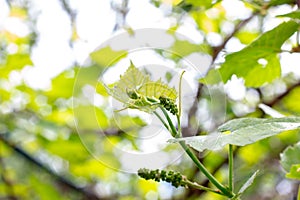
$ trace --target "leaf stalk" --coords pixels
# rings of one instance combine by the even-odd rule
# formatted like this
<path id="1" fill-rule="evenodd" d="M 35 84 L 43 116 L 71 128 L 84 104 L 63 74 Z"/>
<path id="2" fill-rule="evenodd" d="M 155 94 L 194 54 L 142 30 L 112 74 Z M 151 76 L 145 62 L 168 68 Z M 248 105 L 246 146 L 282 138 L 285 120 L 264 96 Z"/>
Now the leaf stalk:
<path id="1" fill-rule="evenodd" d="M 191 150 L 186 144 L 184 141 L 180 141 L 179 143 L 183 149 L 184 149 L 187 154 L 193 161 L 202 173 L 208 178 L 211 183 L 217 187 L 224 196 L 230 197 L 230 198 L 234 196 L 234 195 L 231 190 L 230 190 L 219 182 L 206 168 L 201 162 L 198 158 Z M 177 138 L 181 136 L 180 120 L 179 115 L 177 115 L 178 125 L 178 132 L 176 129 L 173 123 L 166 110 L 162 107 L 159 108 L 162 110 L 162 111 L 168 122 L 170 129 L 168 129 L 173 137 Z M 161 117 L 160 116 L 161 121 L 163 121 Z"/>
<path id="2" fill-rule="evenodd" d="M 233 162 L 233 145 L 229 144 L 229 153 L 228 157 L 229 169 L 229 190 L 233 192 L 234 188 L 233 181 L 234 178 L 233 173 L 233 167 L 234 169 Z"/>

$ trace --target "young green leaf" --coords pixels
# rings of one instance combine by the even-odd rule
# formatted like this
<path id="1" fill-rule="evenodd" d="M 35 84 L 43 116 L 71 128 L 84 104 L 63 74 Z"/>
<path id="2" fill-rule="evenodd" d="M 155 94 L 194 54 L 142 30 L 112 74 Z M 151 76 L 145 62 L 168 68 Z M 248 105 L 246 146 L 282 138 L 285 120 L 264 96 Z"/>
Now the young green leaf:
<path id="1" fill-rule="evenodd" d="M 175 102 L 177 95 L 176 90 L 163 83 L 161 80 L 155 81 L 150 80 L 150 77 L 137 69 L 132 63 L 123 76 L 120 76 L 120 80 L 116 83 L 115 83 L 113 87 L 109 87 L 105 85 L 104 86 L 109 94 L 116 99 L 124 104 L 125 108 L 138 109 L 150 113 L 152 112 L 159 106 L 160 102 L 159 98 L 164 97 L 169 99 Z"/>
<path id="2" fill-rule="evenodd" d="M 267 119 L 257 118 L 246 118 L 234 119 L 225 123 L 218 128 L 219 133 L 205 136 L 198 136 L 175 139 L 168 140 L 171 142 L 175 142 L 184 141 L 190 146 L 199 151 L 210 150 L 219 150 L 229 144 L 240 146 L 244 146 L 266 138 L 280 133 L 284 131 L 298 129 L 300 126 L 300 117 L 286 117 L 284 118 L 271 118 Z"/>
<path id="3" fill-rule="evenodd" d="M 292 166 L 296 164 L 300 164 L 300 142 L 292 146 L 287 147 L 280 155 L 281 159 L 281 164 L 286 171 L 289 172 Z"/>
<path id="4" fill-rule="evenodd" d="M 163 81 L 159 80 L 155 82 L 148 82 L 142 85 L 137 91 L 140 94 L 148 97 L 153 98 L 159 99 L 159 97 L 165 97 L 175 101 L 177 97 L 177 93 L 175 89 L 170 87 L 162 82 Z"/>
<path id="5" fill-rule="evenodd" d="M 125 104 L 129 102 L 130 98 L 128 94 L 128 91 L 132 91 L 136 90 L 142 85 L 145 83 L 150 81 L 150 80 L 149 76 L 144 74 L 141 72 L 131 63 L 130 67 L 127 70 L 124 74 L 120 76 L 120 80 L 116 83 L 115 83 L 113 88 L 111 88 L 105 85 L 107 92 L 113 97 L 121 102 Z"/>

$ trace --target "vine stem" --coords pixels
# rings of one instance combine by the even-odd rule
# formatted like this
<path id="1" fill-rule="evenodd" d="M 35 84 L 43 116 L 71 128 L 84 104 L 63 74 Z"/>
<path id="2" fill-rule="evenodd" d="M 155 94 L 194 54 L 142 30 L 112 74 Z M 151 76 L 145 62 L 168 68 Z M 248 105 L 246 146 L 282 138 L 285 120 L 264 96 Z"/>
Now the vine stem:
<path id="1" fill-rule="evenodd" d="M 229 189 L 232 193 L 234 188 L 233 183 L 233 167 L 234 169 L 233 162 L 233 145 L 229 144 L 229 153 L 228 157 L 229 169 Z"/>
<path id="2" fill-rule="evenodd" d="M 156 111 L 154 111 L 154 113 L 158 119 L 162 122 L 165 128 L 169 131 L 170 131 L 170 127 L 168 125 Z"/>
<path id="3" fill-rule="evenodd" d="M 209 179 L 211 183 L 217 187 L 221 192 L 220 194 L 222 194 L 228 197 L 232 197 L 235 195 L 223 185 L 210 173 L 200 161 L 197 157 L 186 144 L 184 141 L 180 141 L 179 143 L 183 149 L 184 149 L 187 154 L 193 161 L 202 173 Z M 166 110 L 162 107 L 159 108 L 162 110 L 162 111 L 167 120 L 171 131 L 171 135 L 176 138 L 177 138 L 182 134 L 178 132 L 175 127 Z M 177 120 L 180 122 L 180 119 L 178 114 L 177 116 Z M 180 130 L 180 123 L 179 124 L 179 132 Z"/>
<path id="4" fill-rule="evenodd" d="M 182 147 L 193 161 L 202 173 L 209 179 L 211 183 L 215 185 L 222 193 L 223 194 L 229 197 L 233 197 L 235 195 L 230 191 L 215 178 L 205 167 L 199 160 L 195 155 L 189 148 L 185 143 L 184 141 L 181 141 L 179 142 Z"/>
<path id="5" fill-rule="evenodd" d="M 177 131 L 174 125 L 167 112 L 164 108 L 160 106 L 160 108 L 167 120 L 171 131 L 170 132 L 173 137 L 178 138 L 178 136 L 179 136 Z"/>
<path id="6" fill-rule="evenodd" d="M 181 116 L 182 102 L 182 95 L 181 97 L 182 91 L 182 82 L 183 74 L 186 72 L 184 71 L 183 71 L 180 76 L 179 87 L 179 113 L 177 115 L 177 119 Z"/>

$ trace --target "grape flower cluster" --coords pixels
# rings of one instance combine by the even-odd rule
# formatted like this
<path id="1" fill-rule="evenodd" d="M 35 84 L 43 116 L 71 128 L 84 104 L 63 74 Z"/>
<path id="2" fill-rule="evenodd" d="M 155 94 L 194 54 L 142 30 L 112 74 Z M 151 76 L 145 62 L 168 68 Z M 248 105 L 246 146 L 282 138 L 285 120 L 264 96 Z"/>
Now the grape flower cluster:
<path id="1" fill-rule="evenodd" d="M 169 111 L 174 115 L 178 114 L 178 108 L 174 101 L 168 98 L 161 96 L 159 97 L 160 103 L 165 109 Z"/>
<path id="2" fill-rule="evenodd" d="M 161 171 L 157 169 L 155 170 L 151 170 L 143 168 L 138 170 L 138 175 L 143 178 L 147 180 L 149 180 L 151 179 L 157 182 L 164 181 L 171 183 L 174 187 L 184 186 L 185 188 L 187 185 L 187 183 L 185 181 L 185 177 L 181 174 L 178 172 L 161 170 Z"/>

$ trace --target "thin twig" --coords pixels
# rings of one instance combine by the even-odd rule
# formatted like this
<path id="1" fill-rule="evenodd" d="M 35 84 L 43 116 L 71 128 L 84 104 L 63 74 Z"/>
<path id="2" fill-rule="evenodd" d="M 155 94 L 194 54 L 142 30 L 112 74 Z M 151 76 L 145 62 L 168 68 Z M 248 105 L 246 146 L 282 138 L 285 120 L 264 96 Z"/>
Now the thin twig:
<path id="1" fill-rule="evenodd" d="M 192 118 L 195 116 L 198 109 L 198 104 L 201 97 L 201 92 L 204 85 L 201 83 L 199 83 L 198 86 L 197 92 L 195 98 L 191 107 L 189 110 L 188 115 L 188 122 L 187 126 L 182 128 L 182 135 L 183 137 L 187 137 L 190 136 L 195 135 L 194 132 L 196 132 L 196 134 L 201 131 L 197 130 L 193 130 L 192 125 Z"/>
<path id="2" fill-rule="evenodd" d="M 233 33 L 231 33 L 227 36 L 225 38 L 222 44 L 214 48 L 213 53 L 213 61 L 215 61 L 215 60 L 221 51 L 223 50 L 230 39 L 243 27 L 256 16 L 259 12 L 254 12 L 251 16 L 246 19 L 241 21 L 237 24 L 232 32 Z"/>
<path id="3" fill-rule="evenodd" d="M 297 87 L 300 86 L 300 82 L 297 82 L 297 83 L 291 86 L 283 93 L 275 98 L 271 101 L 269 102 L 265 102 L 263 103 L 269 106 L 272 107 L 276 104 L 280 102 L 283 98 L 290 94 L 291 91 Z"/>
<path id="4" fill-rule="evenodd" d="M 67 0 L 60 0 L 62 7 L 65 11 L 70 17 L 71 19 L 71 23 L 74 24 L 76 16 L 77 13 L 73 10 L 71 9 L 69 5 L 66 1 Z"/>
<path id="5" fill-rule="evenodd" d="M 117 5 L 112 2 L 111 7 L 116 13 L 116 22 L 115 26 L 113 30 L 114 32 L 122 28 L 126 25 L 126 17 L 128 13 L 129 10 L 128 7 L 129 0 L 122 0 L 122 1 L 121 5 Z"/>

